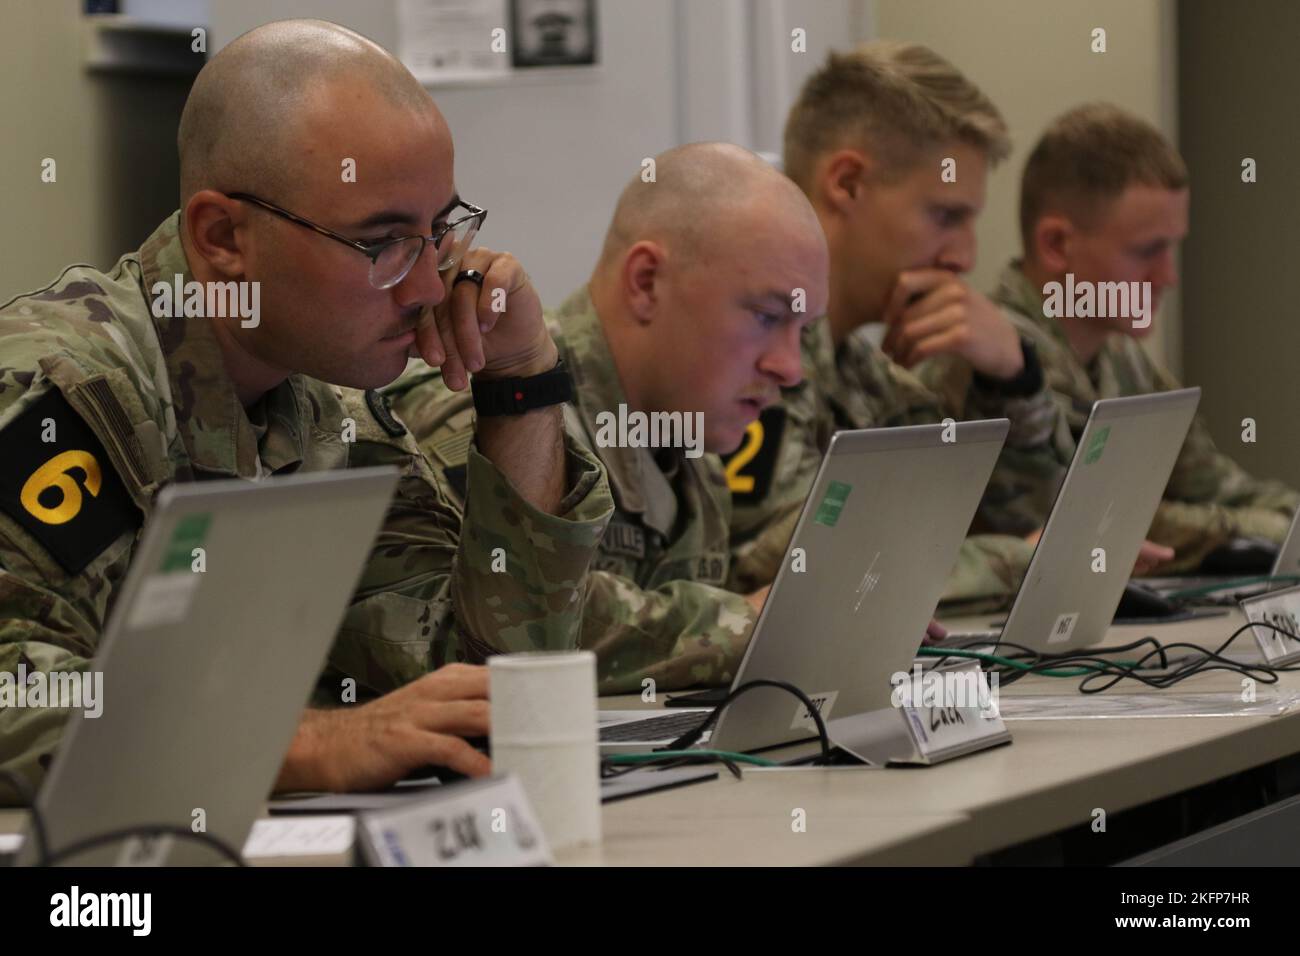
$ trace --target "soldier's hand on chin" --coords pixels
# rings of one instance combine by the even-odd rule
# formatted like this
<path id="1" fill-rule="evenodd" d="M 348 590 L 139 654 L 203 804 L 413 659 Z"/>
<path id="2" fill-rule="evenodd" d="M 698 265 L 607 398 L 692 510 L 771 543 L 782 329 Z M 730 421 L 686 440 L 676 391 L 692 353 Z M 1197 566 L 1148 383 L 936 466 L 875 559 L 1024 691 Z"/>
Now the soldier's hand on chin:
<path id="1" fill-rule="evenodd" d="M 928 268 L 905 271 L 899 275 L 884 314 L 888 330 L 880 348 L 896 362 L 908 369 L 935 355 L 948 353 L 961 356 L 976 370 L 991 378 L 1006 381 L 1014 379 L 1024 369 L 1024 357 L 1018 333 L 996 304 L 972 288 L 957 274 L 944 269 Z"/>
<path id="2" fill-rule="evenodd" d="M 430 764 L 447 768 L 470 777 L 484 777 L 492 771 L 489 758 L 468 744 L 464 738 L 487 736 L 489 727 L 488 680 L 486 667 L 451 663 L 363 706 L 305 711 L 276 783 L 276 792 L 307 790 L 362 791 L 379 789 L 397 782 L 413 770 Z"/>
<path id="3" fill-rule="evenodd" d="M 458 267 L 443 274 L 444 281 L 452 285 L 442 302 L 433 310 L 432 317 L 417 330 L 416 348 L 427 363 L 442 368 L 444 381 L 453 391 L 466 388 L 471 374 L 485 378 L 526 377 L 547 371 L 555 366 L 558 351 L 544 323 L 540 299 L 527 274 L 514 256 L 480 247 L 468 250 Z M 471 269 L 483 275 L 482 286 L 468 278 L 455 282 L 457 274 Z"/>

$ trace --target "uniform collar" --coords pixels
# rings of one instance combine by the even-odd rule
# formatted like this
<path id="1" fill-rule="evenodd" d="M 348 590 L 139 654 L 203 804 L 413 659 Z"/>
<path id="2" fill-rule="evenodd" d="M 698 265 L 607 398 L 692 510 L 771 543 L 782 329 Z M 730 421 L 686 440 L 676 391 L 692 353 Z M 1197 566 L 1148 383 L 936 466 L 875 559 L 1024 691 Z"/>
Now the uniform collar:
<path id="1" fill-rule="evenodd" d="M 252 411 L 259 423 L 255 427 L 239 400 L 225 368 L 223 354 L 207 318 L 153 317 L 171 390 L 174 424 L 194 468 L 208 474 L 255 478 L 265 469 L 273 473 L 295 469 L 304 459 L 304 422 L 309 420 L 311 411 L 303 377 L 295 374 L 266 394 Z M 193 279 L 179 236 L 179 211 L 163 222 L 139 249 L 139 256 L 147 302 L 152 306 L 154 284 L 163 282 L 174 288 L 179 274 L 182 287 Z"/>
<path id="2" fill-rule="evenodd" d="M 1044 314 L 1043 306 L 1044 300 L 1042 290 L 1035 285 L 1023 271 L 1022 260 L 1012 260 L 1003 270 L 993 297 L 994 301 L 1021 314 L 1046 333 L 1073 357 L 1073 350 L 1059 322 L 1055 319 Z"/>
<path id="3" fill-rule="evenodd" d="M 1116 387 L 1113 371 L 1103 357 L 1107 355 L 1110 347 L 1108 341 L 1089 365 L 1085 366 L 1075 352 L 1059 320 L 1044 314 L 1043 304 L 1045 300 L 1042 291 L 1024 274 L 1022 260 L 1012 260 L 1004 269 L 993 297 L 996 302 L 1019 313 L 1051 339 L 1072 371 L 1072 379 L 1078 383 L 1075 388 L 1085 393 L 1077 396 L 1080 400 L 1092 401 L 1098 393 L 1107 394 L 1106 388 Z M 1085 382 L 1090 388 L 1082 388 Z"/>
<path id="4" fill-rule="evenodd" d="M 627 400 L 607 340 L 586 286 L 568 298 L 550 317 L 553 332 L 574 384 L 574 408 L 588 437 L 588 444 L 605 465 L 614 497 L 620 510 L 640 515 L 643 523 L 666 537 L 670 535 L 677 518 L 678 497 L 669 478 L 683 471 L 682 449 L 596 447 L 597 415 L 603 411 L 617 415 L 620 406 L 627 407 Z M 665 469 L 656 459 L 655 451 L 670 458 Z"/>

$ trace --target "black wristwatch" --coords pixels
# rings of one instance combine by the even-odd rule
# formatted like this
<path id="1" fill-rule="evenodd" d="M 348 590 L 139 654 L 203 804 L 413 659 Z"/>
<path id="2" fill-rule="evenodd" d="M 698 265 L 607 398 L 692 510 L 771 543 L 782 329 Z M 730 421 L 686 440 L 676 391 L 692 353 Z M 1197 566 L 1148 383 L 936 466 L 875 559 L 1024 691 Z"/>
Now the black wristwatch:
<path id="1" fill-rule="evenodd" d="M 475 410 L 479 416 L 519 415 L 530 410 L 570 401 L 573 393 L 571 378 L 561 357 L 551 370 L 537 375 L 485 381 L 473 378 L 471 385 Z"/>
<path id="2" fill-rule="evenodd" d="M 1044 373 L 1034 345 L 1022 336 L 1020 342 L 1024 364 L 1020 373 L 1011 380 L 999 380 L 974 371 L 974 380 L 980 388 L 1005 397 L 1027 397 L 1036 393 L 1044 387 Z"/>

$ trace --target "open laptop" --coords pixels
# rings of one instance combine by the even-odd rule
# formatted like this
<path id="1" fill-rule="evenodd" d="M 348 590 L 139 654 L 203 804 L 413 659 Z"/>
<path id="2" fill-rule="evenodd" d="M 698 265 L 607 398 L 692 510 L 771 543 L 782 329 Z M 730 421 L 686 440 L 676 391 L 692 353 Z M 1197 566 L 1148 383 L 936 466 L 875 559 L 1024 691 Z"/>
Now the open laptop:
<path id="1" fill-rule="evenodd" d="M 1043 653 L 1056 654 L 1099 643 L 1108 631 L 1198 405 L 1200 388 L 1096 401 L 1003 629 L 984 632 L 950 632 L 938 647 L 966 644 L 980 637 L 1023 645 Z M 1104 552 L 1105 572 L 1100 571 L 1100 557 Z"/>
<path id="2" fill-rule="evenodd" d="M 1283 542 L 1271 573 L 1271 577 L 1300 577 L 1300 510 L 1298 510 L 1290 526 L 1288 533 Z"/>
<path id="3" fill-rule="evenodd" d="M 784 562 L 772 586 L 731 687 L 759 678 L 787 681 L 805 692 L 826 720 L 890 706 L 891 674 L 909 670 L 986 486 L 1008 430 L 1007 419 L 963 423 L 839 432 L 833 437 L 800 515 Z M 815 725 L 799 700 L 779 688 L 757 687 L 733 701 L 701 745 L 732 751 L 747 751 L 804 739 L 815 733 Z M 660 747 L 700 723 L 708 708 L 649 715 L 644 711 L 602 711 L 601 752 L 641 751 Z"/>
<path id="4" fill-rule="evenodd" d="M 36 802 L 45 819 L 51 852 L 105 832 L 144 825 L 202 826 L 238 852 L 265 802 L 363 568 L 396 484 L 396 470 L 376 468 L 272 478 L 255 484 L 236 480 L 170 485 L 160 492 L 89 670 L 102 672 L 102 712 L 95 718 L 75 709 Z M 70 865 L 212 863 L 222 859 L 213 849 L 186 838 L 126 839 L 67 858 Z M 30 825 L 17 862 L 37 862 L 37 847 Z"/>
<path id="5" fill-rule="evenodd" d="M 1279 550 L 1268 577 L 1272 580 L 1259 580 L 1246 584 L 1243 575 L 1198 575 L 1142 579 L 1142 583 L 1164 595 L 1176 595 L 1190 597 L 1193 601 L 1200 600 L 1210 603 L 1235 602 L 1243 598 L 1258 595 L 1273 590 L 1295 586 L 1300 578 L 1300 511 L 1297 511 Z"/>

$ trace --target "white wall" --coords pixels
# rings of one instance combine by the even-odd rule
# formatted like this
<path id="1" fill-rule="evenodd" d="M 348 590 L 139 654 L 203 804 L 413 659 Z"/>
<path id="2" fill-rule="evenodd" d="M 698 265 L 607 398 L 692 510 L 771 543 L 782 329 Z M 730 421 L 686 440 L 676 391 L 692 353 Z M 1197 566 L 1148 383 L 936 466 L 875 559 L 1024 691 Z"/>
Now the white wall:
<path id="1" fill-rule="evenodd" d="M 186 76 L 144 76 L 88 71 L 85 52 L 91 27 L 73 0 L 17 1 L 3 4 L 3 27 L 0 31 L 0 115 L 5 123 L 0 145 L 0 206 L 7 236 L 0 262 L 0 301 L 45 286 L 70 263 L 88 263 L 104 269 L 139 244 L 178 202 L 175 128 L 191 80 Z M 47 158 L 55 160 L 55 182 L 41 181 L 42 161 Z"/>
<path id="2" fill-rule="evenodd" d="M 1010 126 L 1015 148 L 1009 160 L 990 176 L 986 210 L 978 225 L 979 261 L 973 277 L 977 288 L 991 290 L 1004 263 L 1020 251 L 1017 212 L 1019 176 L 1031 147 L 1051 119 L 1080 102 L 1102 99 L 1111 101 L 1150 121 L 1177 142 L 1175 9 L 1171 0 L 984 0 L 972 4 L 955 0 L 875 0 L 874 27 L 877 36 L 914 40 L 930 46 L 968 75 L 997 104 Z M 1177 370 L 1180 365 L 1180 304 L 1176 292 L 1166 297 L 1152 340 L 1153 353 Z M 1106 29 L 1107 52 L 1091 53 L 1091 32 L 1096 26 Z"/>
<path id="3" fill-rule="evenodd" d="M 753 148 L 779 151 L 780 126 L 798 85 L 831 45 L 843 44 L 861 20 L 859 0 L 818 0 L 814 5 L 777 0 L 602 0 L 598 7 L 599 67 L 517 76 L 487 85 L 435 88 L 431 91 L 451 126 L 457 148 L 457 182 L 463 196 L 490 209 L 482 244 L 511 251 L 524 263 L 547 304 L 552 306 L 587 278 L 597 256 L 615 200 L 624 183 L 640 170 L 641 160 L 680 143 L 704 139 L 726 139 Z M 398 31 L 395 0 L 361 4 L 344 0 L 222 0 L 212 5 L 212 50 L 263 22 L 297 16 L 321 17 L 349 26 L 395 51 Z M 808 53 L 790 53 L 789 31 L 796 25 L 808 30 Z"/>

